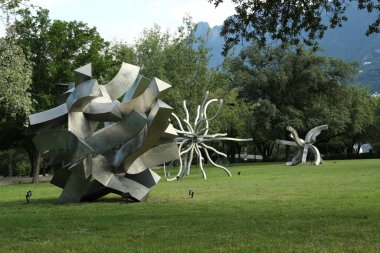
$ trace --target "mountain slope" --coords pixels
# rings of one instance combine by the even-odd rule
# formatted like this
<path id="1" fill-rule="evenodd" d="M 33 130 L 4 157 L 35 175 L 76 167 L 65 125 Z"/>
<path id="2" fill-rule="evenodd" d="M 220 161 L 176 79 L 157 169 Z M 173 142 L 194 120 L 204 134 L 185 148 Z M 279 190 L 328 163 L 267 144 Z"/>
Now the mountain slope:
<path id="1" fill-rule="evenodd" d="M 364 86 L 369 87 L 372 92 L 380 92 L 380 34 L 375 34 L 368 37 L 364 35 L 367 28 L 376 17 L 377 13 L 373 13 L 369 14 L 365 11 L 360 11 L 352 7 L 347 10 L 346 14 L 349 20 L 343 24 L 343 27 L 327 31 L 324 38 L 319 42 L 322 50 L 319 54 L 348 61 L 356 61 L 360 64 L 357 82 Z M 221 54 L 223 48 L 224 40 L 219 34 L 222 26 L 209 27 L 208 23 L 201 22 L 196 25 L 198 25 L 197 36 L 200 36 L 207 40 L 207 45 L 210 49 L 210 59 L 209 66 L 215 68 L 223 62 L 223 57 Z M 238 53 L 244 45 L 237 45 L 234 53 Z"/>

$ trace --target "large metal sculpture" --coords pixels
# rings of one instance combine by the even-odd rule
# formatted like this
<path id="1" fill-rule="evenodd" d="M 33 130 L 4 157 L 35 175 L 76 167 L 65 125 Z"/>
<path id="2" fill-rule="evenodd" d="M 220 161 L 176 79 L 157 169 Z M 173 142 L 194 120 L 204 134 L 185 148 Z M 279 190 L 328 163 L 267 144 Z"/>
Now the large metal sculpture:
<path id="1" fill-rule="evenodd" d="M 187 108 L 186 101 L 183 101 L 183 107 L 186 117 L 183 121 L 185 125 L 184 128 L 178 116 L 174 113 L 171 114 L 177 122 L 179 129 L 174 129 L 178 136 L 176 139 L 178 146 L 178 153 L 180 164 L 178 174 L 174 177 L 166 180 L 171 181 L 182 178 L 185 174 L 189 175 L 191 171 L 191 166 L 194 155 L 194 152 L 198 157 L 198 163 L 204 179 L 207 178 L 203 165 L 204 157 L 203 159 L 202 150 L 210 163 L 216 167 L 223 169 L 230 177 L 231 175 L 230 171 L 225 167 L 214 162 L 210 156 L 209 151 L 215 152 L 215 153 L 224 157 L 227 157 L 227 155 L 206 144 L 210 142 L 223 140 L 238 141 L 240 142 L 245 141 L 252 141 L 252 139 L 241 139 L 226 137 L 228 134 L 209 134 L 209 122 L 217 117 L 221 111 L 223 100 L 214 99 L 208 100 L 209 93 L 207 90 L 203 103 L 197 107 L 197 113 L 193 125 L 191 125 L 189 112 Z M 211 103 L 220 101 L 216 112 L 212 117 L 207 117 L 207 110 Z"/>
<path id="2" fill-rule="evenodd" d="M 177 143 L 173 140 L 176 136 L 168 122 L 173 109 L 160 100 L 170 85 L 156 78 L 150 81 L 139 74 L 139 67 L 124 63 L 119 72 L 109 83 L 100 86 L 96 79 L 92 79 L 90 64 L 75 70 L 75 87 L 64 93 L 58 100 L 60 105 L 52 109 L 35 114 L 29 116 L 30 124 L 38 133 L 33 140 L 39 152 L 53 164 L 60 164 L 60 168 L 53 177 L 51 183 L 63 189 L 58 201 L 62 203 L 94 200 L 112 192 L 139 201 L 143 200 L 160 178 L 156 173 L 149 169 L 165 162 L 178 159 Z M 117 100 L 123 96 L 121 102 Z"/>
<path id="3" fill-rule="evenodd" d="M 276 143 L 279 144 L 294 146 L 298 148 L 296 155 L 292 159 L 292 160 L 286 163 L 287 166 L 291 166 L 306 162 L 309 149 L 311 150 L 314 156 L 314 160 L 313 164 L 318 165 L 323 162 L 319 150 L 312 144 L 316 142 L 316 137 L 324 130 L 328 129 L 328 125 L 321 125 L 310 130 L 307 134 L 304 140 L 299 137 L 297 131 L 293 128 L 289 126 L 285 129 L 291 133 L 291 138 L 295 141 L 280 140 L 276 140 Z"/>

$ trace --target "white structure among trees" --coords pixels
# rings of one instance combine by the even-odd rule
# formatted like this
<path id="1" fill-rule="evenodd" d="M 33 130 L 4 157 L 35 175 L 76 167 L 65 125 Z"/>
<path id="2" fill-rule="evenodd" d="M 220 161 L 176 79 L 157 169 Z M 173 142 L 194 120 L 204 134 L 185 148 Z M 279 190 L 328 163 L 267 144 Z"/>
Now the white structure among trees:
<path id="1" fill-rule="evenodd" d="M 314 160 L 313 164 L 318 165 L 323 162 L 320 155 L 319 150 L 312 144 L 316 142 L 316 137 L 320 134 L 322 130 L 328 129 L 328 125 L 321 125 L 310 130 L 307 134 L 304 140 L 299 137 L 297 131 L 293 128 L 289 126 L 285 129 L 290 132 L 291 132 L 291 136 L 294 141 L 280 140 L 277 139 L 276 142 L 278 144 L 288 145 L 298 147 L 298 150 L 295 156 L 293 156 L 292 160 L 286 163 L 287 166 L 291 166 L 306 162 L 309 148 L 313 152 L 314 156 Z"/>

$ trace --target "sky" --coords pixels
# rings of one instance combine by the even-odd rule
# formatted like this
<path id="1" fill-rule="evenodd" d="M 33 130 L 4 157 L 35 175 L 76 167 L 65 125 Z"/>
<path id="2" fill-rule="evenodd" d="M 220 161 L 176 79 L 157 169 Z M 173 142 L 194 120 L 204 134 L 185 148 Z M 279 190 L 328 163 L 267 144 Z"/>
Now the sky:
<path id="1" fill-rule="evenodd" d="M 170 32 L 175 33 L 177 27 L 181 25 L 184 17 L 189 14 L 195 23 L 202 21 L 209 23 L 211 27 L 217 25 L 221 25 L 226 18 L 234 13 L 234 5 L 230 0 L 226 0 L 216 8 L 206 0 L 107 0 L 30 0 L 31 4 L 45 8 L 49 10 L 51 19 L 59 19 L 69 21 L 75 20 L 84 22 L 91 26 L 95 26 L 102 37 L 109 41 L 122 41 L 130 43 L 134 42 L 141 34 L 144 28 L 151 28 L 154 24 L 158 24 L 163 30 L 169 29 Z"/>

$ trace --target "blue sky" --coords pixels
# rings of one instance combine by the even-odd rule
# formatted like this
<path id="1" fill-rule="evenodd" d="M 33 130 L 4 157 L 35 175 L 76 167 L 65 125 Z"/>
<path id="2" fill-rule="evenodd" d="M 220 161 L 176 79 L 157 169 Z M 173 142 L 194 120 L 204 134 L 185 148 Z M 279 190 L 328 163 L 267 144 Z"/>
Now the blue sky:
<path id="1" fill-rule="evenodd" d="M 50 17 L 54 19 L 83 21 L 91 26 L 96 26 L 101 36 L 110 41 L 116 40 L 120 40 L 131 43 L 140 35 L 144 28 L 150 28 L 155 23 L 161 26 L 163 30 L 169 29 L 170 32 L 175 32 L 177 27 L 181 25 L 183 17 L 188 14 L 192 17 L 194 22 L 204 21 L 208 22 L 211 26 L 221 25 L 226 17 L 234 13 L 234 6 L 229 0 L 225 0 L 217 9 L 206 0 L 110 0 L 106 1 L 102 0 L 30 0 L 30 3 L 50 10 Z"/>

